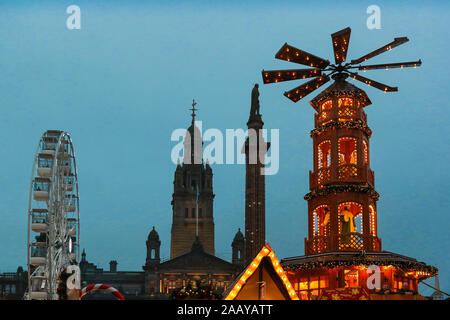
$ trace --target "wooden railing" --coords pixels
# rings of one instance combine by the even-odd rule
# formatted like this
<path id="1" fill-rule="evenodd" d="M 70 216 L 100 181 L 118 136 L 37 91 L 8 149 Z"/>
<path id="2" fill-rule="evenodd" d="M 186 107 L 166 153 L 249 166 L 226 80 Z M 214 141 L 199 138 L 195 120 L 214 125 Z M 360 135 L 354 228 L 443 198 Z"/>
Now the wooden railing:
<path id="1" fill-rule="evenodd" d="M 360 233 L 347 233 L 345 234 L 340 234 L 328 236 L 315 236 L 309 239 L 305 238 L 305 253 L 308 255 L 327 252 L 344 251 L 359 251 L 364 250 L 370 252 L 381 250 L 381 240 L 375 236 L 368 235 L 364 235 Z"/>
<path id="2" fill-rule="evenodd" d="M 333 167 L 320 168 L 320 169 L 314 172 L 310 172 L 310 188 L 313 189 L 320 188 L 330 184 L 356 183 L 361 184 L 368 184 L 374 188 L 374 172 L 366 166 L 359 167 L 352 164 L 338 165 L 337 172 L 334 176 L 332 170 Z"/>

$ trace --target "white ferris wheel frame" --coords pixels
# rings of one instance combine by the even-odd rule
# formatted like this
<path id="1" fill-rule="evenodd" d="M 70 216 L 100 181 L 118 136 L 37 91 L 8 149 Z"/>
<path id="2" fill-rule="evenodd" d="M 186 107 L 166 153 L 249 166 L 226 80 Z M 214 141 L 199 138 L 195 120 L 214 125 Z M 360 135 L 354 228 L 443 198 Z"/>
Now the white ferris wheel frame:
<path id="1" fill-rule="evenodd" d="M 28 212 L 27 249 L 28 285 L 27 291 L 25 295 L 25 299 L 43 299 L 52 300 L 57 299 L 57 280 L 61 271 L 69 265 L 71 260 L 70 254 L 66 249 L 75 245 L 71 243 L 73 235 L 76 237 L 76 263 L 78 264 L 80 260 L 80 223 L 79 200 L 78 177 L 75 152 L 71 138 L 67 132 L 56 130 L 48 130 L 41 135 L 34 154 L 30 185 Z M 45 201 L 47 209 L 47 222 L 46 236 L 47 248 L 45 264 L 36 266 L 31 263 L 31 236 L 37 233 L 32 231 L 33 205 L 38 200 L 33 200 L 34 186 L 35 178 L 40 177 L 37 172 L 39 155 L 44 141 L 44 137 L 48 137 L 48 133 L 54 134 L 53 137 L 58 139 L 56 145 L 54 155 L 52 159 L 52 164 L 49 187 L 49 199 Z M 70 235 L 68 232 L 68 221 L 66 215 L 66 204 L 67 194 L 71 195 L 70 200 L 75 199 L 76 225 L 76 229 L 75 234 Z M 32 277 L 40 278 L 38 273 L 43 273 L 41 280 L 36 282 L 42 286 L 37 297 L 33 297 L 33 284 Z M 71 193 L 67 193 L 65 187 L 64 176 L 72 176 L 73 173 L 73 180 Z M 60 168 L 60 162 L 67 160 L 74 166 L 70 166 L 69 173 L 65 175 Z M 66 159 L 59 159 L 59 154 L 60 148 L 63 143 L 68 145 L 67 153 L 69 157 Z M 66 239 L 61 245 L 57 247 L 56 238 Z M 59 131 L 59 136 L 54 135 Z M 35 268 L 32 273 L 32 268 Z"/>

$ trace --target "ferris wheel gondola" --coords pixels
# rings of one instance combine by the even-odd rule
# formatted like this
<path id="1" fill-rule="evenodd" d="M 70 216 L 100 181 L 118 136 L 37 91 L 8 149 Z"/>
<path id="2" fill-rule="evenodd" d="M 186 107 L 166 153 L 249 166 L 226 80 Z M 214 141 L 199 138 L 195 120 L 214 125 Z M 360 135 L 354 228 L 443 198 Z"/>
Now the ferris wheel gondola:
<path id="1" fill-rule="evenodd" d="M 69 265 L 77 264 L 79 260 L 80 228 L 78 181 L 75 154 L 71 138 L 65 131 L 49 130 L 44 133 L 40 139 L 34 156 L 29 194 L 27 247 L 28 261 L 28 289 L 25 295 L 25 299 L 50 300 L 58 299 L 57 291 L 59 274 Z"/>

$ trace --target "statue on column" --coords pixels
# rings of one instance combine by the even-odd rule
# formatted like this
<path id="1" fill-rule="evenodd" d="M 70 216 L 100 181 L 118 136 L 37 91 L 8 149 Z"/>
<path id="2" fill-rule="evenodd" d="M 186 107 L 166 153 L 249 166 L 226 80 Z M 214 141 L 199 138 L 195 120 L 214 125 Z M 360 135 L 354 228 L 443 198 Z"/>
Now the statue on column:
<path id="1" fill-rule="evenodd" d="M 260 112 L 259 95 L 258 84 L 255 84 L 251 94 L 251 102 L 250 119 L 254 119 L 260 117 Z"/>

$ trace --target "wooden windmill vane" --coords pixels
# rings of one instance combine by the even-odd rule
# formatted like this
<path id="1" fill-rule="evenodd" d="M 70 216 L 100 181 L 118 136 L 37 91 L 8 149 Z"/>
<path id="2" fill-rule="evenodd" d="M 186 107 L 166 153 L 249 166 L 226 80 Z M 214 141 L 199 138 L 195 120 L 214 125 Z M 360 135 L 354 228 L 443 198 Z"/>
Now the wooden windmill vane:
<path id="1" fill-rule="evenodd" d="M 314 67 L 309 69 L 298 69 L 262 71 L 263 82 L 266 84 L 300 79 L 315 78 L 299 86 L 284 93 L 286 97 L 295 102 L 301 99 L 324 84 L 333 79 L 349 77 L 386 92 L 398 91 L 398 87 L 392 87 L 364 77 L 355 72 L 351 71 L 355 69 L 365 71 L 369 70 L 397 68 L 412 67 L 416 67 L 421 65 L 421 60 L 408 62 L 391 63 L 371 65 L 360 65 L 365 61 L 409 41 L 408 37 L 400 37 L 396 38 L 391 42 L 359 58 L 346 63 L 347 53 L 349 44 L 351 29 L 348 27 L 331 35 L 334 53 L 335 64 L 330 64 L 330 61 L 324 59 L 294 47 L 286 43 L 282 47 L 276 54 L 275 58 L 308 66 Z"/>

